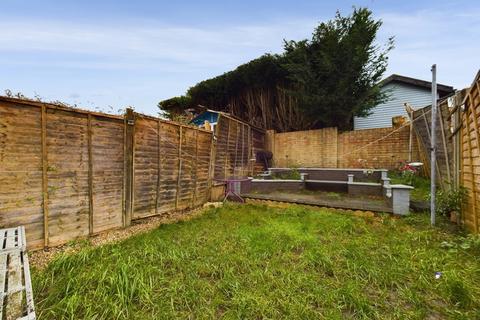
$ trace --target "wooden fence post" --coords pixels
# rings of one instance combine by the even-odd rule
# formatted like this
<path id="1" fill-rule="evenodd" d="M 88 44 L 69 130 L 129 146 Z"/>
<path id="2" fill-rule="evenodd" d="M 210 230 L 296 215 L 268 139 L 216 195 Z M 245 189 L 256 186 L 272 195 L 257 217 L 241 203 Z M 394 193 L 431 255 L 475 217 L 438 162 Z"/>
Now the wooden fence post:
<path id="1" fill-rule="evenodd" d="M 131 108 L 127 108 L 125 116 L 125 187 L 125 201 L 124 224 L 125 227 L 131 225 L 132 215 L 133 217 L 134 193 L 134 146 L 135 124 L 135 114 Z"/>
<path id="2" fill-rule="evenodd" d="M 89 112 L 87 122 L 88 151 L 88 186 L 89 208 L 89 234 L 91 235 L 93 232 L 93 169 L 92 146 L 92 129 L 91 120 L 92 116 Z"/>
<path id="3" fill-rule="evenodd" d="M 45 105 L 42 105 L 41 110 L 41 128 L 42 158 L 42 195 L 43 215 L 44 237 L 44 247 L 49 247 L 49 226 L 48 228 L 49 216 L 48 203 L 49 199 L 48 190 L 48 177 L 47 173 L 48 169 L 48 160 L 47 145 L 46 141 L 47 137 L 46 127 L 47 121 L 47 110 Z"/>

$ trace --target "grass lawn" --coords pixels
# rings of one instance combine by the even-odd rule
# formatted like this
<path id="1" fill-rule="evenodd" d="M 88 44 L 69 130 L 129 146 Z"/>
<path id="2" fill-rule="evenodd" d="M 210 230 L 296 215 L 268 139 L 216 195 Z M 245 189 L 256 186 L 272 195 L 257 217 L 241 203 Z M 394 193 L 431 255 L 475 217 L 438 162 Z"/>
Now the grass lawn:
<path id="1" fill-rule="evenodd" d="M 473 237 L 466 238 L 446 225 L 430 228 L 427 216 L 420 215 L 399 219 L 388 216 L 364 218 L 323 209 L 315 209 L 292 205 L 287 208 L 275 208 L 258 205 L 229 205 L 222 208 L 210 209 L 202 216 L 185 222 L 163 225 L 157 229 L 121 242 L 94 248 L 87 245 L 78 253 L 60 255 L 43 270 L 33 270 L 33 283 L 37 314 L 42 319 L 210 319 L 214 318 L 237 319 L 317 319 L 321 318 L 406 319 L 480 318 L 480 241 Z M 440 279 L 435 279 L 435 272 L 442 272 Z"/>

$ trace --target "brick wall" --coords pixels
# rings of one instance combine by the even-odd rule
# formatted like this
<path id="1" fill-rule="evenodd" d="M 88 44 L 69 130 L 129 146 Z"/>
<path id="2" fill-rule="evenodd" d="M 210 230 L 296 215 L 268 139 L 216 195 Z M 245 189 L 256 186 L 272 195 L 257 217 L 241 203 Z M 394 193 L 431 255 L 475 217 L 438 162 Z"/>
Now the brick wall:
<path id="1" fill-rule="evenodd" d="M 409 157 L 409 140 L 410 130 L 408 126 L 399 130 L 392 128 L 384 128 L 360 130 L 338 133 L 337 128 L 328 128 L 315 130 L 280 133 L 268 130 L 267 137 L 267 146 L 272 151 L 274 166 L 279 167 L 314 167 L 337 168 L 374 168 L 397 169 L 401 163 L 407 161 Z M 412 161 L 421 161 L 416 138 L 413 136 Z"/>
<path id="2" fill-rule="evenodd" d="M 338 159 L 337 163 L 338 167 L 348 167 L 357 168 L 362 167 L 375 168 L 396 169 L 409 158 L 409 136 L 410 132 L 409 125 L 399 130 L 392 128 L 385 128 L 358 130 L 341 133 L 338 137 Z M 420 157 L 415 137 L 413 138 L 412 161 L 420 161 Z M 383 137 L 384 138 L 376 142 L 375 141 Z"/>
<path id="3" fill-rule="evenodd" d="M 316 167 L 335 168 L 337 164 L 337 136 L 338 138 L 337 128 L 324 128 L 326 129 L 291 132 L 281 133 L 276 133 L 272 131 L 268 131 L 267 145 L 270 147 L 274 157 L 273 160 L 276 167 L 290 167 L 295 166 Z"/>

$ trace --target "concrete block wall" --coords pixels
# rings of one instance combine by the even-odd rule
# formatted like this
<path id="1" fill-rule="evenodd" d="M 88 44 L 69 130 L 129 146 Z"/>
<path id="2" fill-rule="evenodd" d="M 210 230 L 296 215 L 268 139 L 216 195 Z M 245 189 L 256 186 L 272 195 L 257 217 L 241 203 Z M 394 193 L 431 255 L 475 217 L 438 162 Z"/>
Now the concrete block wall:
<path id="1" fill-rule="evenodd" d="M 295 166 L 329 168 L 335 168 L 337 165 L 337 139 L 338 135 L 337 128 L 324 128 L 326 129 L 280 133 L 276 133 L 271 130 L 267 132 L 267 145 L 273 153 L 274 167 L 290 167 Z"/>
<path id="2" fill-rule="evenodd" d="M 266 133 L 266 146 L 273 154 L 273 167 L 306 167 L 329 168 L 382 168 L 392 170 L 398 169 L 401 164 L 409 159 L 409 144 L 410 128 L 407 126 L 400 129 L 388 128 L 357 130 L 339 133 L 337 128 L 327 128 L 323 129 L 282 133 L 277 133 L 271 130 Z M 421 161 L 417 140 L 413 133 L 412 144 L 412 161 Z M 375 141 L 383 137 L 384 139 Z"/>
<path id="3" fill-rule="evenodd" d="M 338 138 L 338 159 L 337 163 L 338 167 L 353 168 L 361 167 L 372 168 L 398 169 L 401 164 L 408 160 L 409 156 L 409 142 L 410 128 L 407 126 L 401 129 L 389 128 L 385 128 L 358 130 L 341 133 Z M 412 161 L 420 161 L 420 156 L 415 136 L 413 136 L 412 157 Z M 381 141 L 375 141 L 383 137 Z"/>

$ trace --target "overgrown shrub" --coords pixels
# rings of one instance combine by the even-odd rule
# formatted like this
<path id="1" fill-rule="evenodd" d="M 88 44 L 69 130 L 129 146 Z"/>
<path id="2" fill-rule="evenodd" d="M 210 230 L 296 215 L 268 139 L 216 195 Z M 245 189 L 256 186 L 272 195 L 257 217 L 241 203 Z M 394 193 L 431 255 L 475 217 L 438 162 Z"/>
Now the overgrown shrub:
<path id="1" fill-rule="evenodd" d="M 290 168 L 288 171 L 280 172 L 274 174 L 274 179 L 285 180 L 300 180 L 301 178 L 301 176 L 299 170 L 296 168 Z"/>
<path id="2" fill-rule="evenodd" d="M 407 170 L 405 170 L 401 172 L 402 178 L 405 180 L 406 184 L 411 185 L 411 186 L 415 185 L 416 179 L 417 176 L 415 171 Z"/>
<path id="3" fill-rule="evenodd" d="M 411 199 L 419 201 L 425 201 L 429 199 L 430 195 L 430 179 L 421 176 L 416 173 L 403 173 L 406 171 L 397 170 L 399 171 L 393 171 L 389 172 L 389 178 L 391 178 L 391 184 L 406 184 L 414 187 L 411 193 Z"/>
<path id="4" fill-rule="evenodd" d="M 437 212 L 442 215 L 448 216 L 452 212 L 454 211 L 460 214 L 461 210 L 462 204 L 466 199 L 468 192 L 466 188 L 462 187 L 456 189 L 452 189 L 444 191 L 442 190 L 437 191 L 436 196 L 436 202 Z"/>

